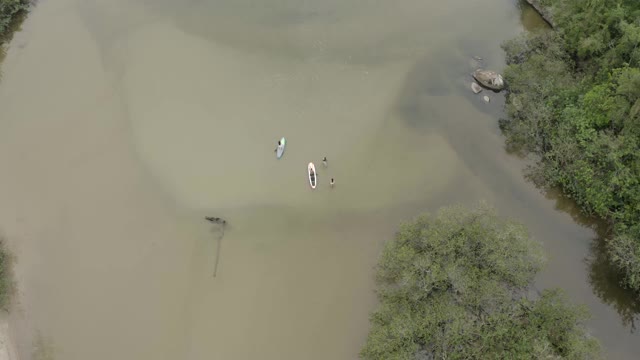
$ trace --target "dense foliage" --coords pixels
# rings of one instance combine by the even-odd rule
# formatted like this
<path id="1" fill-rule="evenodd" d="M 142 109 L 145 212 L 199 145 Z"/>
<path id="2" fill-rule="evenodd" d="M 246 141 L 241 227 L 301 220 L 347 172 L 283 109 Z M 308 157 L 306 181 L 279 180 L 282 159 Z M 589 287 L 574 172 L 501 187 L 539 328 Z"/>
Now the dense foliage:
<path id="1" fill-rule="evenodd" d="M 28 9 L 30 0 L 0 0 L 0 34 L 4 33 L 7 29 L 12 20 L 16 14 L 20 12 Z"/>
<path id="2" fill-rule="evenodd" d="M 539 244 L 530 240 L 523 226 L 498 218 L 490 208 L 482 206 L 471 211 L 456 207 L 444 208 L 435 216 L 425 215 L 403 226 L 394 240 L 387 243 L 380 260 L 377 276 L 380 306 L 371 316 L 372 328 L 360 356 L 366 359 L 398 360 L 403 359 L 520 359 L 543 358 L 590 359 L 599 357 L 599 344 L 587 335 L 581 323 L 587 316 L 585 309 L 570 305 L 558 290 L 545 291 L 536 300 L 526 297 L 528 286 L 543 264 L 543 255 Z"/>
<path id="3" fill-rule="evenodd" d="M 13 292 L 13 278 L 11 272 L 11 258 L 6 249 L 4 243 L 4 241 L 0 238 L 0 309 L 7 309 L 9 305 L 10 299 Z"/>
<path id="4" fill-rule="evenodd" d="M 551 5 L 556 31 L 545 31 L 525 35 L 505 43 L 508 67 L 505 72 L 509 93 L 507 105 L 508 120 L 500 122 L 507 135 L 508 145 L 514 149 L 539 154 L 540 162 L 532 174 L 540 184 L 559 187 L 579 204 L 585 213 L 607 220 L 613 229 L 613 235 L 607 245 L 608 256 L 624 276 L 624 285 L 640 291 L 640 25 L 640 2 L 619 0 L 544 0 Z"/>

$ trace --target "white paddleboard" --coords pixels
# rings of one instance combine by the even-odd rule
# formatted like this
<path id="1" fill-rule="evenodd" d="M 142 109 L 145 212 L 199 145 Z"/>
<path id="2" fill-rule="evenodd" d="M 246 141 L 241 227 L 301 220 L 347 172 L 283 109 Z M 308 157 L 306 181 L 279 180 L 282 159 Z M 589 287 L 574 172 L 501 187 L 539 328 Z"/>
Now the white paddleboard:
<path id="1" fill-rule="evenodd" d="M 316 166 L 312 163 L 309 163 L 308 166 L 308 172 L 309 182 L 312 189 L 315 189 L 317 184 L 317 173 L 315 167 Z"/>
<path id="2" fill-rule="evenodd" d="M 280 159 L 283 155 L 285 148 L 286 144 L 286 140 L 283 136 L 280 141 L 280 145 L 277 147 L 276 154 L 277 158 Z"/>

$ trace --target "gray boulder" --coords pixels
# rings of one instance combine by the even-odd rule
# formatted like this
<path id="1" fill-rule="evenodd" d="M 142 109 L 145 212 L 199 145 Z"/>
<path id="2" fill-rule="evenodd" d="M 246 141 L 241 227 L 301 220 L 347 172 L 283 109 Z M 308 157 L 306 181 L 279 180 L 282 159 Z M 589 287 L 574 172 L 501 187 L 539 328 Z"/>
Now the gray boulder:
<path id="1" fill-rule="evenodd" d="M 474 93 L 477 94 L 481 92 L 482 90 L 482 88 L 476 82 L 472 82 L 471 84 L 471 88 Z"/>
<path id="2" fill-rule="evenodd" d="M 473 77 L 483 86 L 492 90 L 500 91 L 500 90 L 504 89 L 504 81 L 501 75 L 494 71 L 488 70 L 478 69 L 473 73 Z"/>

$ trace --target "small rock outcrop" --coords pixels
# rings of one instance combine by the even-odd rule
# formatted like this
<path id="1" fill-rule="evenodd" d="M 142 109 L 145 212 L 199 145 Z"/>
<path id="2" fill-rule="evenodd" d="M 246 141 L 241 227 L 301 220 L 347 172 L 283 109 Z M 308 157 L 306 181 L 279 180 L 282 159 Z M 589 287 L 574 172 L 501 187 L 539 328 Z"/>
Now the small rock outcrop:
<path id="1" fill-rule="evenodd" d="M 482 88 L 476 82 L 472 82 L 471 84 L 471 88 L 474 93 L 477 94 L 481 92 L 482 90 Z"/>
<path id="2" fill-rule="evenodd" d="M 488 102 L 489 104 L 490 100 L 489 96 L 486 96 L 486 94 L 483 98 L 483 99 L 487 104 Z"/>
<path id="3" fill-rule="evenodd" d="M 473 74 L 474 79 L 477 81 L 483 86 L 492 90 L 499 91 L 504 89 L 504 81 L 501 75 L 494 71 L 489 70 L 477 69 Z"/>

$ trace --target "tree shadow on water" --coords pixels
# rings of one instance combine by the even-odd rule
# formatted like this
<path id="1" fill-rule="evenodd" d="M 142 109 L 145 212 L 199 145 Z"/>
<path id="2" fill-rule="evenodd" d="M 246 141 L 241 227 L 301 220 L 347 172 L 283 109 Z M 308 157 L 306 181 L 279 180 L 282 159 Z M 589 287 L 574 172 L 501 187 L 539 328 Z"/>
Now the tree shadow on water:
<path id="1" fill-rule="evenodd" d="M 640 319 L 640 303 L 637 297 L 629 291 L 621 286 L 621 275 L 610 265 L 606 252 L 606 239 L 598 237 L 592 241 L 590 248 L 590 255 L 586 260 L 589 271 L 589 282 L 593 290 L 595 295 L 608 305 L 613 307 L 619 315 L 623 325 L 629 328 L 631 333 L 635 333 L 636 329 L 636 321 Z"/>
<path id="2" fill-rule="evenodd" d="M 33 360 L 55 360 L 55 348 L 51 338 L 50 337 L 46 337 L 38 330 L 35 335 L 35 339 L 33 340 L 31 358 Z"/>
<path id="3" fill-rule="evenodd" d="M 518 9 L 520 13 L 520 22 L 525 30 L 532 32 L 535 31 L 552 29 L 550 26 L 542 17 L 527 1 L 523 0 L 516 0 L 515 2 Z"/>
<path id="4" fill-rule="evenodd" d="M 570 215 L 573 221 L 594 231 L 596 236 L 592 239 L 589 245 L 589 253 L 584 260 L 587 267 L 589 283 L 595 295 L 607 305 L 612 307 L 617 312 L 624 327 L 628 328 L 632 334 L 636 332 L 636 321 L 640 320 L 640 300 L 637 295 L 621 286 L 622 275 L 610 264 L 606 249 L 606 244 L 611 235 L 610 226 L 601 220 L 586 216 L 575 202 L 562 195 L 558 189 L 545 190 L 545 198 L 556 200 L 555 208 Z"/>
<path id="5" fill-rule="evenodd" d="M 394 110 L 411 128 L 424 128 L 429 126 L 429 120 L 437 115 L 447 111 L 439 107 L 438 102 L 432 99 L 456 94 L 456 88 L 463 86 L 468 70 L 464 62 L 464 57 L 456 46 L 447 48 L 441 47 L 434 49 L 414 64 L 408 72 L 395 100 Z"/>

